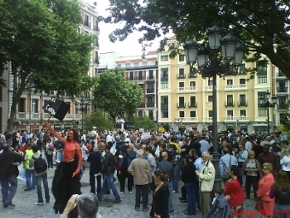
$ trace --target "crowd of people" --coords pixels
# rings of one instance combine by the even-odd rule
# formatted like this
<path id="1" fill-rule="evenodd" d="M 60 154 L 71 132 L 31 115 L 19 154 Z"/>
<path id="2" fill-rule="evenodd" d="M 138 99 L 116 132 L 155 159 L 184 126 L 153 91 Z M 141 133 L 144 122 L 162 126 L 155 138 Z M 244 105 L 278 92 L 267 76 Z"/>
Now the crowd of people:
<path id="1" fill-rule="evenodd" d="M 0 181 L 2 188 L 2 200 L 4 207 L 15 207 L 12 201 L 17 189 L 18 166 L 23 162 L 26 176 L 26 192 L 36 189 L 38 198 L 34 205 L 43 205 L 44 201 L 48 204 L 51 199 L 47 179 L 47 170 L 52 170 L 56 162 L 55 174 L 53 179 L 51 192 L 55 200 L 54 207 L 55 212 L 63 215 L 60 217 L 101 217 L 97 214 L 98 202 L 92 212 L 93 216 L 87 216 L 81 215 L 90 213 L 87 207 L 75 202 L 82 202 L 80 179 L 89 164 L 89 179 L 91 195 L 82 195 L 93 202 L 101 201 L 106 193 L 112 192 L 114 196 L 113 203 L 121 202 L 121 194 L 125 192 L 132 193 L 135 186 L 135 211 L 149 212 L 149 217 L 168 218 L 174 210 L 173 194 L 181 192 L 180 202 L 187 204 L 185 215 L 193 216 L 200 211 L 203 217 L 227 217 L 241 214 L 244 209 L 243 204 L 246 199 L 252 199 L 262 207 L 257 207 L 261 214 L 268 217 L 290 217 L 290 147 L 284 136 L 278 132 L 266 136 L 255 131 L 251 134 L 244 132 L 225 132 L 219 135 L 218 144 L 219 160 L 213 160 L 212 131 L 205 131 L 199 132 L 195 130 L 180 132 L 169 131 L 161 132 L 155 131 L 150 133 L 150 138 L 144 138 L 141 131 L 113 130 L 98 131 L 95 127 L 90 131 L 80 133 L 74 130 L 56 132 L 47 122 L 43 125 L 49 130 L 36 133 L 16 132 L 12 134 L 8 131 L 0 137 Z M 218 187 L 214 186 L 216 177 L 221 178 L 223 183 Z M 121 184 L 119 192 L 115 186 L 115 179 Z M 213 161 L 219 162 L 219 173 L 214 166 Z M 152 205 L 150 209 L 149 195 L 152 195 Z M 43 184 L 45 201 L 42 195 L 42 182 Z M 180 180 L 184 184 L 179 188 Z"/>

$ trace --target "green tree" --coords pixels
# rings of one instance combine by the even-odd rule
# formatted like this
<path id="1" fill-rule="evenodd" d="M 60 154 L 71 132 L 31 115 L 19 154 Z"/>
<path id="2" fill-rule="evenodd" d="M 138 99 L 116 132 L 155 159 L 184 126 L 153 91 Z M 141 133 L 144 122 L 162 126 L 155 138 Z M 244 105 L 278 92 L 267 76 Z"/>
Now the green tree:
<path id="1" fill-rule="evenodd" d="M 99 78 L 98 83 L 93 92 L 95 100 L 97 101 L 98 107 L 109 113 L 114 122 L 117 116 L 123 116 L 124 113 L 133 114 L 136 110 L 138 106 L 142 103 L 143 99 L 143 91 L 137 83 L 131 83 L 125 80 L 124 75 L 124 71 L 121 70 L 117 68 L 111 71 L 106 71 L 101 74 Z"/>
<path id="2" fill-rule="evenodd" d="M 157 127 L 154 121 L 152 120 L 147 116 L 140 116 L 138 117 L 134 117 L 133 119 L 133 123 L 134 129 L 144 128 L 145 132 L 147 130 L 156 130 Z"/>
<path id="3" fill-rule="evenodd" d="M 11 72 L 13 80 L 13 90 L 12 105 L 10 111 L 10 117 L 7 128 L 12 129 L 16 112 L 16 107 L 23 92 L 26 89 L 34 88 L 41 91 L 49 92 L 55 90 L 60 94 L 65 93 L 73 98 L 73 96 L 78 96 L 83 91 L 90 89 L 89 85 L 93 83 L 87 76 L 90 62 L 90 54 L 94 37 L 78 33 L 77 29 L 81 21 L 80 9 L 77 0 L 4 0 L 0 7 L 0 65 L 4 66 L 6 62 L 11 62 Z M 2 80 L 2 85 L 7 82 Z"/>
<path id="4" fill-rule="evenodd" d="M 194 36 L 197 41 L 203 39 L 206 28 L 216 25 L 223 28 L 230 28 L 233 35 L 238 37 L 243 45 L 245 45 L 251 51 L 255 52 L 254 56 L 247 60 L 256 62 L 256 67 L 248 70 L 252 73 L 259 71 L 260 67 L 266 65 L 267 61 L 266 57 L 276 66 L 290 79 L 290 49 L 289 45 L 290 37 L 289 30 L 290 32 L 290 9 L 288 0 L 268 1 L 264 1 L 242 0 L 238 1 L 220 0 L 216 1 L 196 0 L 146 0 L 142 1 L 136 0 L 110 0 L 110 16 L 105 19 L 106 22 L 117 23 L 124 23 L 123 27 L 116 29 L 110 36 L 110 41 L 123 40 L 131 33 L 136 30 L 144 33 L 143 38 L 139 39 L 141 42 L 154 40 L 156 37 L 160 37 L 161 33 L 166 34 L 171 31 L 176 35 L 177 39 L 180 43 L 186 42 L 189 36 Z M 171 45 L 172 51 L 171 56 L 176 55 L 179 51 L 179 44 Z M 166 39 L 161 44 L 161 49 L 164 45 Z M 278 45 L 275 49 L 273 45 Z"/>
<path id="5" fill-rule="evenodd" d="M 114 125 L 114 121 L 112 119 L 104 110 L 98 109 L 97 109 L 95 113 L 86 115 L 84 119 L 84 129 L 89 131 L 93 129 L 93 126 L 95 126 L 99 129 L 98 130 L 102 131 L 106 129 L 113 129 Z"/>

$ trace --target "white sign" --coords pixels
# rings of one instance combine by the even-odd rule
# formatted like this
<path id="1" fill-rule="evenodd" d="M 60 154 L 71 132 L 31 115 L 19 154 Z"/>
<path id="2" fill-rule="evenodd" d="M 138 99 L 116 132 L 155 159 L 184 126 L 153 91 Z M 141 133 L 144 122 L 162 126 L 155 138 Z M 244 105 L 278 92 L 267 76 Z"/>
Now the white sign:
<path id="1" fill-rule="evenodd" d="M 151 138 L 150 132 L 143 132 L 141 137 L 141 141 L 142 140 L 146 139 Z"/>
<path id="2" fill-rule="evenodd" d="M 145 133 L 144 132 L 144 128 L 139 128 L 139 132 Z"/>

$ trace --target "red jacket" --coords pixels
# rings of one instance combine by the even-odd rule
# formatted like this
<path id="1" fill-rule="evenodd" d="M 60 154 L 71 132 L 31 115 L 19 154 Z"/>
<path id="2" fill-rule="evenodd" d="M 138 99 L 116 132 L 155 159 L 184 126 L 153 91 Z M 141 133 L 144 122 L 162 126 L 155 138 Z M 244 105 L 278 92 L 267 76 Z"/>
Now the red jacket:
<path id="1" fill-rule="evenodd" d="M 269 197 L 271 187 L 274 183 L 275 181 L 272 173 L 267 173 L 269 174 L 264 175 L 262 179 L 259 181 L 259 185 L 257 193 L 257 197 L 261 199 L 263 201 L 273 201 L 275 200 Z"/>
<path id="2" fill-rule="evenodd" d="M 225 184 L 224 190 L 224 194 L 226 195 L 230 195 L 230 198 L 229 203 L 231 207 L 241 206 L 245 200 L 245 198 L 243 188 L 237 179 L 233 179 Z"/>

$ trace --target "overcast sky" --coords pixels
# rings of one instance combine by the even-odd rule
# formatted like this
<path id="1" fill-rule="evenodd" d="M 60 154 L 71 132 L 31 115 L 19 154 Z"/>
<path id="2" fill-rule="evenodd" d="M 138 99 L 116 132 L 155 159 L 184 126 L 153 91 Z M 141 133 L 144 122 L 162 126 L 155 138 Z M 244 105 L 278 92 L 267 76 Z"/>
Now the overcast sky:
<path id="1" fill-rule="evenodd" d="M 115 51 L 118 53 L 122 54 L 123 56 L 134 55 L 141 55 L 142 53 L 142 46 L 138 43 L 138 39 L 143 35 L 141 33 L 135 32 L 130 35 L 123 41 L 122 42 L 118 41 L 114 43 L 111 43 L 108 37 L 109 34 L 114 30 L 119 27 L 121 27 L 120 24 L 107 24 L 101 21 L 99 25 L 100 29 L 99 41 L 100 47 L 100 53 Z M 109 15 L 108 11 L 104 10 L 109 7 L 109 0 L 82 0 L 92 4 L 97 1 L 97 10 L 99 14 L 99 15 L 104 16 Z M 159 43 L 157 40 L 151 48 L 147 48 L 147 51 L 152 50 L 157 50 Z"/>

